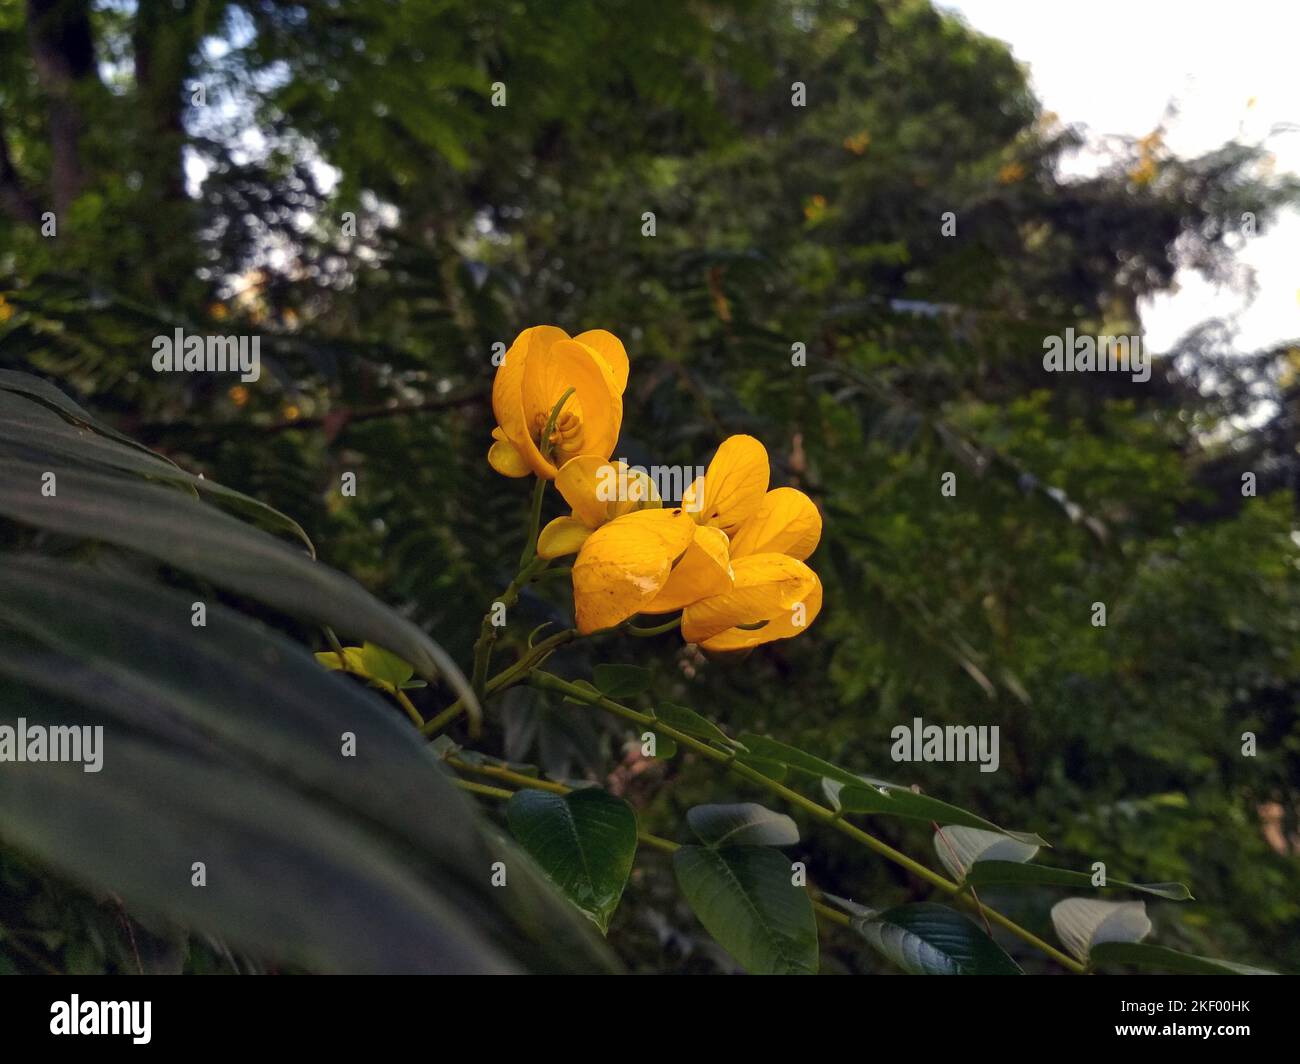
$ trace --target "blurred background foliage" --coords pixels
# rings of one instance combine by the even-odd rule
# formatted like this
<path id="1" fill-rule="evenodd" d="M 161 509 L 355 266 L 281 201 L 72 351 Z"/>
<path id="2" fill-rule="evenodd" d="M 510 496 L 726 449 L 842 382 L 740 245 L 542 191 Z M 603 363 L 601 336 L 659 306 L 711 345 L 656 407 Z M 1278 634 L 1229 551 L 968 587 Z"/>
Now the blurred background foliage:
<path id="1" fill-rule="evenodd" d="M 1006 46 L 915 0 L 555 1 L 0 0 L 0 364 L 45 375 L 120 428 L 184 465 L 282 508 L 305 526 L 327 563 L 351 573 L 467 663 L 479 613 L 514 574 L 528 487 L 489 471 L 491 350 L 531 323 L 614 330 L 633 357 L 620 455 L 635 463 L 704 465 L 725 434 L 748 431 L 767 443 L 776 482 L 809 491 L 826 515 L 825 537 L 812 562 L 826 585 L 826 610 L 809 634 L 732 663 L 708 662 L 670 636 L 594 652 L 655 667 L 655 696 L 693 706 L 731 728 L 767 732 L 856 769 L 907 783 L 1054 842 L 1053 863 L 1192 884 L 1196 903 L 1149 905 L 1163 943 L 1241 961 L 1300 969 L 1300 647 L 1295 510 L 1299 345 L 1240 352 L 1225 327 L 1209 321 L 1157 360 L 1147 384 L 1120 374 L 1045 374 L 1042 338 L 1064 332 L 1139 333 L 1138 299 L 1170 288 L 1179 267 L 1237 283 L 1243 211 L 1262 229 L 1299 189 L 1261 166 L 1265 145 L 1233 143 L 1200 158 L 1176 158 L 1153 136 L 1119 148 L 1097 177 L 1063 179 L 1056 164 L 1083 134 L 1039 106 Z M 601 782 L 635 803 L 647 829 L 674 837 L 690 804 L 762 798 L 688 758 L 645 762 L 622 728 L 525 690 L 492 704 L 480 750 Z M 0 970 L 134 971 L 141 944 L 124 913 L 7 853 L 0 862 Z M 634 970 L 711 971 L 732 967 L 680 902 L 667 861 L 641 858 L 609 939 Z M 923 886 L 826 832 L 807 828 L 799 853 L 820 888 L 880 906 L 926 897 Z M 263 379 L 247 386 L 220 375 L 154 374 L 151 339 L 177 328 L 262 337 Z M 890 729 L 914 718 L 1001 726 L 1001 769 L 889 762 Z M 567 593 L 553 586 L 528 593 L 503 644 L 506 661 L 536 623 L 567 620 Z M 1039 931 L 1055 894 L 988 892 L 986 898 Z M 826 970 L 887 971 L 846 934 L 825 943 Z M 872 828 L 893 845 L 932 861 L 927 825 L 880 820 Z M 229 969 L 213 947 L 196 938 L 180 962 L 192 971 Z M 594 651 L 575 646 L 554 663 L 565 675 L 588 676 Z M 433 688 L 412 693 L 427 717 L 448 698 Z M 33 534 L 0 521 L 0 541 L 24 546 Z M 339 496 L 342 472 L 357 473 L 357 498 Z M 1242 757 L 1242 732 L 1258 735 L 1258 756 Z M 1107 627 L 1091 625 L 1093 602 L 1107 604 Z M 1006 944 L 1030 972 L 1046 962 Z M 41 235 L 43 211 L 55 212 L 57 236 Z M 939 493 L 947 471 L 958 474 L 955 498 Z M 806 85 L 806 107 L 792 106 L 792 82 Z"/>

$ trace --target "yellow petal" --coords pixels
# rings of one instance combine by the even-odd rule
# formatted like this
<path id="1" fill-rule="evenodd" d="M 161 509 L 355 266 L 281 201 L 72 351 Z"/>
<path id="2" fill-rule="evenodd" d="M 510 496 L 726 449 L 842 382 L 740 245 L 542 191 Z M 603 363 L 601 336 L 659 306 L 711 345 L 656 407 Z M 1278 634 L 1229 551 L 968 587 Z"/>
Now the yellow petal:
<path id="1" fill-rule="evenodd" d="M 516 478 L 529 475 L 532 471 L 516 447 L 508 440 L 503 438 L 504 434 L 500 428 L 495 428 L 492 433 L 496 440 L 488 451 L 488 460 L 493 469 L 505 476 Z"/>
<path id="2" fill-rule="evenodd" d="M 789 610 L 774 618 L 761 628 L 754 630 L 732 628 L 700 643 L 702 649 L 713 652 L 740 650 L 781 639 L 791 638 L 800 634 L 810 626 L 819 613 L 822 605 L 823 595 L 821 582 L 814 574 L 814 583 L 806 595 Z"/>
<path id="3" fill-rule="evenodd" d="M 782 487 L 767 492 L 755 513 L 741 525 L 732 539 L 731 554 L 736 558 L 763 553 L 782 553 L 802 561 L 810 556 L 818 544 L 822 528 L 821 516 L 812 500 L 804 493 L 794 488 Z"/>
<path id="4" fill-rule="evenodd" d="M 704 598 L 722 595 L 733 588 L 733 576 L 729 558 L 728 536 L 719 528 L 696 525 L 691 545 L 674 568 L 662 591 L 640 611 L 646 613 L 665 613 L 675 611 Z"/>
<path id="5" fill-rule="evenodd" d="M 739 626 L 773 621 L 809 597 L 819 580 L 806 564 L 783 554 L 757 554 L 733 561 L 734 585 L 731 591 L 688 605 L 683 612 L 682 635 L 687 642 L 703 643 L 728 630 Z"/>
<path id="6" fill-rule="evenodd" d="M 628 467 L 620 461 L 617 465 L 623 478 L 619 485 L 618 497 L 615 501 L 608 503 L 610 519 L 639 510 L 651 508 L 662 508 L 663 504 L 654 481 L 645 470 Z"/>
<path id="7" fill-rule="evenodd" d="M 606 524 L 592 534 L 583 545 L 573 569 L 573 590 L 578 631 L 584 634 L 618 625 L 636 614 L 657 595 L 669 578 L 673 564 L 692 542 L 694 524 L 680 509 L 671 511 L 650 509 L 628 514 Z"/>
<path id="8" fill-rule="evenodd" d="M 559 517 L 548 523 L 538 535 L 537 554 L 544 559 L 551 559 L 578 552 L 594 530 L 582 521 L 573 517 Z"/>
<path id="9" fill-rule="evenodd" d="M 625 391 L 629 373 L 629 360 L 623 344 L 611 332 L 598 329 L 584 332 L 575 337 L 575 341 L 586 345 L 594 350 L 606 364 L 610 370 L 619 395 Z"/>
<path id="10" fill-rule="evenodd" d="M 523 417 L 530 430 L 523 443 L 511 436 L 526 460 L 539 475 L 552 480 L 557 474 L 556 464 L 542 456 L 534 440 L 535 432 L 544 426 L 555 405 L 569 388 L 575 389 L 561 411 L 578 419 L 581 424 L 580 437 L 572 454 L 554 454 L 560 463 L 575 455 L 588 454 L 608 458 L 616 443 L 621 426 L 622 403 L 608 366 L 591 348 L 570 340 L 561 340 L 544 349 L 531 348 L 525 361 L 522 386 Z"/>
<path id="11" fill-rule="evenodd" d="M 529 439 L 529 427 L 523 410 L 523 384 L 525 368 L 531 354 L 545 352 L 558 341 L 568 339 L 567 333 L 555 326 L 535 326 L 522 331 L 507 350 L 494 378 L 492 397 L 493 412 L 505 438 L 513 442 L 522 455 L 526 452 L 525 441 Z"/>
<path id="12" fill-rule="evenodd" d="M 767 490 L 770 473 L 767 453 L 762 444 L 752 436 L 736 435 L 724 440 L 705 473 L 702 508 L 692 515 L 697 522 L 716 526 L 730 533 L 756 512 Z M 693 493 L 692 501 L 699 497 Z"/>
<path id="13" fill-rule="evenodd" d="M 594 455 L 580 455 L 564 463 L 556 477 L 556 487 L 572 508 L 575 515 L 593 529 L 619 516 L 646 508 L 659 508 L 663 506 L 653 481 L 645 471 L 631 468 L 621 461 L 613 461 Z"/>

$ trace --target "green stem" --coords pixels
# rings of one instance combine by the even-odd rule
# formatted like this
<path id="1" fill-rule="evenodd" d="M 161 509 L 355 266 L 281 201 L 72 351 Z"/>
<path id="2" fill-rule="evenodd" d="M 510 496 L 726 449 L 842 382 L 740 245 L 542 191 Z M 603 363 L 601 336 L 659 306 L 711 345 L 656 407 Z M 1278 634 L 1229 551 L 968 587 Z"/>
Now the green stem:
<path id="1" fill-rule="evenodd" d="M 486 680 L 491 660 L 491 656 L 499 631 L 498 626 L 493 623 L 498 603 L 507 611 L 515 605 L 522 590 L 533 578 L 535 574 L 544 569 L 548 563 L 546 559 L 534 558 L 523 565 L 501 596 L 495 599 L 484 616 L 474 648 L 474 660 L 471 678 L 471 688 L 480 704 L 486 692 Z M 538 480 L 539 488 L 546 482 Z"/>
<path id="2" fill-rule="evenodd" d="M 627 623 L 623 626 L 626 633 L 637 637 L 645 638 L 655 636 L 669 632 L 679 627 L 681 623 L 681 617 L 679 616 L 669 621 L 654 627 L 643 628 Z"/>
<path id="3" fill-rule="evenodd" d="M 539 476 L 535 485 L 531 506 L 529 532 L 520 559 L 519 567 L 521 571 L 530 564 L 536 555 L 536 548 L 540 531 L 540 519 L 543 500 L 547 480 Z M 553 449 L 551 438 L 558 418 L 566 402 L 577 390 L 573 387 L 569 387 L 554 405 L 550 413 L 539 442 L 539 450 L 544 460 L 550 462 Z"/>
<path id="4" fill-rule="evenodd" d="M 456 786 L 465 791 L 487 797 L 506 800 L 513 796 L 513 792 L 500 788 L 493 787 L 464 780 L 457 779 L 453 781 Z"/>
<path id="5" fill-rule="evenodd" d="M 407 714 L 417 728 L 422 728 L 424 724 L 423 718 L 417 709 L 406 694 L 398 688 L 394 688 L 392 693 L 399 704 Z"/>
<path id="6" fill-rule="evenodd" d="M 540 689 L 560 693 L 586 704 L 596 706 L 641 726 L 652 726 L 655 731 L 671 736 L 676 742 L 777 795 L 815 819 L 843 833 L 969 907 L 975 906 L 964 893 L 962 886 L 947 879 L 847 821 L 839 814 L 736 760 L 734 754 L 725 753 L 648 715 L 548 673 L 534 669 L 528 680 Z M 1077 974 L 1085 974 L 1084 966 L 996 910 L 983 906 L 983 912 L 991 920 Z"/>
<path id="7" fill-rule="evenodd" d="M 540 519 L 545 490 L 548 481 L 538 476 L 535 484 L 530 509 L 530 514 L 528 532 L 519 564 L 520 571 L 528 566 L 536 556 L 536 550 L 540 529 Z"/>
<path id="8" fill-rule="evenodd" d="M 557 649 L 578 636 L 576 629 L 565 629 L 549 637 L 528 650 L 519 660 L 496 675 L 484 685 L 485 695 L 489 695 L 523 681 L 531 669 L 543 663 Z M 467 707 L 463 699 L 459 699 L 422 726 L 421 731 L 427 737 L 433 737 L 465 712 Z"/>
<path id="9" fill-rule="evenodd" d="M 544 790 L 561 795 L 567 794 L 571 789 L 565 785 L 518 773 L 503 766 L 470 763 L 450 756 L 445 762 L 458 771 L 472 773 L 515 784 L 517 786 Z"/>

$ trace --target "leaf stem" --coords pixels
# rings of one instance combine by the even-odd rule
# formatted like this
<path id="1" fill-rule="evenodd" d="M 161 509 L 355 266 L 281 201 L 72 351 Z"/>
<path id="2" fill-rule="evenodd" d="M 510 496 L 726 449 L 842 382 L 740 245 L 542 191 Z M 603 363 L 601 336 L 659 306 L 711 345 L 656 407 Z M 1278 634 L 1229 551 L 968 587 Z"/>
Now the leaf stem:
<path id="1" fill-rule="evenodd" d="M 681 623 L 681 615 L 656 626 L 645 628 L 639 627 L 628 622 L 623 627 L 626 633 L 635 637 L 648 638 L 669 632 L 679 627 Z"/>
<path id="2" fill-rule="evenodd" d="M 399 688 L 394 688 L 392 692 L 396 700 L 410 718 L 417 728 L 422 728 L 425 720 L 406 694 Z"/>
<path id="3" fill-rule="evenodd" d="M 492 694 L 523 681 L 531 669 L 543 663 L 560 646 L 578 637 L 577 629 L 564 629 L 532 647 L 519 660 L 490 679 L 484 686 L 484 694 Z M 427 737 L 433 737 L 465 712 L 467 707 L 463 699 L 459 699 L 422 726 L 420 731 Z"/>
<path id="4" fill-rule="evenodd" d="M 652 726 L 658 732 L 671 736 L 676 742 L 777 795 L 814 818 L 845 834 L 968 907 L 976 907 L 963 892 L 962 886 L 947 879 L 851 823 L 832 810 L 773 780 L 735 758 L 654 717 L 637 711 L 578 685 L 535 668 L 529 675 L 529 682 L 540 689 L 563 694 L 580 702 L 598 707 L 643 726 Z M 1077 974 L 1085 974 L 1084 966 L 996 910 L 981 906 L 987 917 L 1023 941 L 1045 953 L 1058 963 Z"/>
<path id="5" fill-rule="evenodd" d="M 540 528 L 540 515 L 547 482 L 544 478 L 538 477 L 535 484 L 530 508 L 529 522 L 526 539 L 519 563 L 520 571 L 528 566 L 536 557 L 536 549 Z"/>
<path id="6" fill-rule="evenodd" d="M 471 688 L 476 698 L 481 703 L 487 690 L 486 683 L 492 652 L 500 627 L 494 623 L 498 604 L 504 610 L 508 610 L 515 605 L 522 590 L 538 572 L 545 568 L 548 562 L 544 559 L 534 557 L 529 561 L 525 562 L 502 594 L 491 604 L 482 621 L 479 636 L 474 645 L 474 660 L 471 678 Z M 543 488 L 545 481 L 538 481 L 539 494 Z M 454 705 L 461 705 L 462 700 L 458 700 Z"/>

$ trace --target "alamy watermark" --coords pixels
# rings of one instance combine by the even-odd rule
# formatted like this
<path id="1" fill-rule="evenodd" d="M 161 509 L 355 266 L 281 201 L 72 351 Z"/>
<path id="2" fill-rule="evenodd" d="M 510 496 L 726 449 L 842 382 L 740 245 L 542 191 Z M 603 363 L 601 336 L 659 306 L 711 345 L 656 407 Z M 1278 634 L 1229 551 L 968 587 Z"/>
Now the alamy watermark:
<path id="1" fill-rule="evenodd" d="M 919 716 L 909 724 L 896 725 L 891 731 L 891 758 L 896 762 L 978 762 L 982 773 L 996 772 L 1000 764 L 999 743 L 999 726 L 975 725 L 926 725 Z"/>
<path id="2" fill-rule="evenodd" d="M 186 335 L 181 328 L 176 328 L 173 335 L 158 335 L 152 341 L 153 352 L 152 365 L 155 372 L 239 372 L 241 382 L 250 383 L 260 379 L 260 337 Z"/>
<path id="3" fill-rule="evenodd" d="M 1066 328 L 1064 336 L 1055 335 L 1044 337 L 1043 369 L 1048 372 L 1114 372 L 1131 373 L 1133 382 L 1145 383 L 1151 376 L 1150 354 L 1144 350 L 1141 336 L 1076 335 L 1073 328 Z"/>
<path id="4" fill-rule="evenodd" d="M 54 1035 L 100 1035 L 131 1036 L 133 1044 L 148 1044 L 151 1039 L 151 1001 L 81 1001 L 79 994 L 72 994 L 68 1001 L 58 1000 L 51 1004 L 50 1032 Z"/>
<path id="5" fill-rule="evenodd" d="M 701 509 L 704 503 L 702 493 L 694 492 L 687 497 L 688 488 L 706 473 L 703 466 L 630 466 L 622 459 L 603 465 L 597 473 L 596 498 L 602 502 L 623 502 L 644 503 L 655 497 L 661 500 L 683 500 L 683 509 L 693 512 Z"/>
<path id="6" fill-rule="evenodd" d="M 28 723 L 25 717 L 18 717 L 16 726 L 0 725 L 0 762 L 27 763 L 62 762 L 81 763 L 84 771 L 89 773 L 100 772 L 103 764 L 103 726 L 47 726 Z"/>

